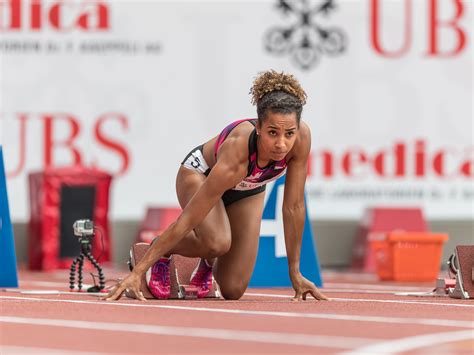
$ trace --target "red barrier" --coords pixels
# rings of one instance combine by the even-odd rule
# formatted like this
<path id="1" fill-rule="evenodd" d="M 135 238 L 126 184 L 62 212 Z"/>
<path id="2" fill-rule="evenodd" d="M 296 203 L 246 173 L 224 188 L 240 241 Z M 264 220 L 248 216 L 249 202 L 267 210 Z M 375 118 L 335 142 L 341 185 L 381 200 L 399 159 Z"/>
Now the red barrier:
<path id="1" fill-rule="evenodd" d="M 367 272 L 376 272 L 375 252 L 373 242 L 380 240 L 384 240 L 387 233 L 398 231 L 399 232 L 427 232 L 427 226 L 421 208 L 390 208 L 376 207 L 376 208 L 367 208 L 359 225 L 353 250 L 352 262 L 351 267 L 355 270 Z"/>
<path id="2" fill-rule="evenodd" d="M 72 168 L 48 169 L 43 172 L 29 174 L 30 213 L 29 230 L 29 268 L 37 270 L 51 270 L 59 268 L 69 268 L 72 261 L 80 253 L 80 247 L 78 239 L 73 233 L 73 224 L 75 220 L 84 219 L 93 220 L 95 225 L 103 235 L 97 233 L 92 244 L 92 253 L 97 260 L 100 256 L 100 262 L 109 261 L 111 248 L 108 217 L 109 203 L 109 190 L 112 178 L 108 173 L 79 167 Z"/>
<path id="3" fill-rule="evenodd" d="M 146 215 L 140 226 L 140 228 L 137 237 L 137 242 L 141 242 L 150 243 L 154 238 L 162 233 L 171 223 L 175 222 L 181 213 L 182 212 L 181 208 L 175 207 L 149 207 L 147 210 Z"/>

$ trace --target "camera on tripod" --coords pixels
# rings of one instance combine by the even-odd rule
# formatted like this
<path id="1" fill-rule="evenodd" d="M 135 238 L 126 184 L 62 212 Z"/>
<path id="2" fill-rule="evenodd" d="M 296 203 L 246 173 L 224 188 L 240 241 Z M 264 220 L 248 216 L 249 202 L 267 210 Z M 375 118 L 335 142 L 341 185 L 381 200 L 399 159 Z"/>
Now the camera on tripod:
<path id="1" fill-rule="evenodd" d="M 94 225 L 93 221 L 86 219 L 82 220 L 79 220 L 75 221 L 73 225 L 74 235 L 79 237 L 80 239 L 83 238 L 87 238 L 91 239 L 93 238 L 95 234 L 94 229 Z"/>
<path id="2" fill-rule="evenodd" d="M 96 269 L 99 275 L 99 284 L 88 289 L 89 292 L 99 292 L 105 288 L 105 278 L 101 267 L 92 255 L 92 241 L 95 235 L 95 231 L 97 228 L 91 220 L 87 219 L 82 219 L 74 222 L 73 227 L 74 235 L 78 237 L 81 247 L 81 253 L 72 263 L 70 269 L 70 290 L 73 291 L 76 285 L 75 283 L 76 279 L 76 268 L 77 266 L 78 279 L 77 287 L 80 292 L 83 285 L 83 277 L 82 273 L 83 269 L 84 259 L 88 259 Z"/>

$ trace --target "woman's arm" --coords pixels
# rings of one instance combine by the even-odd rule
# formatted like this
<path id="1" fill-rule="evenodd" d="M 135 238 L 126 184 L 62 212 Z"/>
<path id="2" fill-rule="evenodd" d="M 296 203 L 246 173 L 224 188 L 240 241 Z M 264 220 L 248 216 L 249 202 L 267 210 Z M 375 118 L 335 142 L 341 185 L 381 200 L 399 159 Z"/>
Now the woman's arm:
<path id="1" fill-rule="evenodd" d="M 213 207 L 219 200 L 224 192 L 238 184 L 246 176 L 248 163 L 247 154 L 247 140 L 243 137 L 233 137 L 227 139 L 221 147 L 219 153 L 219 158 L 208 176 L 199 189 L 186 206 L 178 219 L 166 229 L 163 233 L 150 247 L 144 256 L 134 268 L 130 275 L 108 293 L 106 300 L 114 300 L 119 299 L 123 292 L 127 289 L 131 290 L 139 299 L 145 300 L 139 291 L 141 277 L 154 263 L 171 250 L 190 232 L 201 223 Z"/>
<path id="2" fill-rule="evenodd" d="M 202 185 L 186 206 L 176 222 L 172 223 L 152 245 L 139 263 L 135 266 L 134 271 L 140 274 L 144 273 L 162 256 L 172 249 L 189 233 L 202 222 L 213 207 L 219 200 L 224 192 L 238 184 L 243 178 L 247 172 L 246 167 L 242 168 L 242 164 L 238 164 L 233 156 L 228 157 L 221 155 L 219 160 L 212 169 L 209 175 L 204 181 Z M 225 152 L 220 153 L 225 155 Z"/>
<path id="3" fill-rule="evenodd" d="M 306 294 L 310 293 L 318 300 L 328 299 L 318 291 L 314 284 L 303 277 L 300 272 L 300 255 L 303 231 L 305 222 L 306 212 L 304 197 L 304 190 L 307 173 L 307 162 L 311 146 L 311 133 L 308 126 L 305 123 L 301 122 L 299 138 L 295 145 L 293 155 L 288 163 L 285 185 L 285 190 L 283 204 L 283 216 L 285 240 L 290 277 L 296 293 L 295 300 L 306 299 Z"/>

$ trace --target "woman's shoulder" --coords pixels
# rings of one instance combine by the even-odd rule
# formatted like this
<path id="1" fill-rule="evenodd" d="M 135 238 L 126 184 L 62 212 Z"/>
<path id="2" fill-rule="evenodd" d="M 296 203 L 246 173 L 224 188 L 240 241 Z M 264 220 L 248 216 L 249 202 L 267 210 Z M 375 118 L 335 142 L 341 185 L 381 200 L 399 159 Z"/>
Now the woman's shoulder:
<path id="1" fill-rule="evenodd" d="M 253 131 L 255 127 L 251 122 L 243 121 L 235 126 L 229 133 L 218 149 L 218 156 L 221 150 L 231 151 L 234 157 L 239 157 L 238 161 L 239 160 L 246 162 L 248 153 L 248 146 L 249 138 Z"/>
<path id="2" fill-rule="evenodd" d="M 300 137 L 303 139 L 311 139 L 311 131 L 309 125 L 305 122 L 301 121 L 300 124 Z"/>
<path id="3" fill-rule="evenodd" d="M 288 161 L 296 157 L 306 157 L 311 147 L 311 131 L 309 125 L 301 120 L 297 138 L 295 143 L 289 155 Z"/>
<path id="4" fill-rule="evenodd" d="M 295 148 L 300 149 L 298 148 L 303 148 L 311 144 L 311 131 L 309 125 L 305 122 L 301 121 L 300 123 L 298 135 L 295 144 Z"/>
<path id="5" fill-rule="evenodd" d="M 255 124 L 252 124 L 251 120 L 241 120 L 238 124 L 233 127 L 226 137 L 224 142 L 228 142 L 228 145 L 232 144 L 247 144 L 249 138 L 255 128 Z"/>

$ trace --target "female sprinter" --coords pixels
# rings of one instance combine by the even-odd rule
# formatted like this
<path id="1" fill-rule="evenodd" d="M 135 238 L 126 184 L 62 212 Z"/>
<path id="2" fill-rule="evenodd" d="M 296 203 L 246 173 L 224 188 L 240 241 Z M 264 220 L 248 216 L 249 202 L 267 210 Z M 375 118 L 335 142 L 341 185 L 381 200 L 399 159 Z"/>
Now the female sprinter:
<path id="1" fill-rule="evenodd" d="M 247 288 L 257 257 L 260 227 L 264 204 L 265 184 L 286 173 L 283 207 L 284 230 L 290 277 L 295 293 L 294 300 L 306 299 L 308 293 L 318 300 L 327 300 L 314 284 L 302 276 L 299 269 L 301 242 L 305 219 L 304 188 L 307 170 L 307 161 L 311 143 L 311 133 L 307 125 L 299 120 L 306 100 L 306 94 L 293 76 L 271 70 L 260 74 L 255 80 L 251 89 L 252 103 L 256 104 L 258 119 L 246 119 L 231 123 L 217 136 L 192 150 L 183 161 L 177 174 L 176 187 L 178 199 L 183 211 L 180 216 L 160 237 L 156 238 L 143 258 L 126 278 L 110 290 L 105 300 L 118 300 L 126 289 L 139 299 L 145 300 L 140 291 L 140 281 L 143 274 L 147 273 L 148 288 L 155 297 L 165 299 L 170 295 L 169 256 L 173 254 L 202 258 L 191 278 L 191 284 L 198 287 L 198 297 L 204 297 L 209 291 L 214 277 L 224 298 L 234 300 L 241 298 Z"/>

